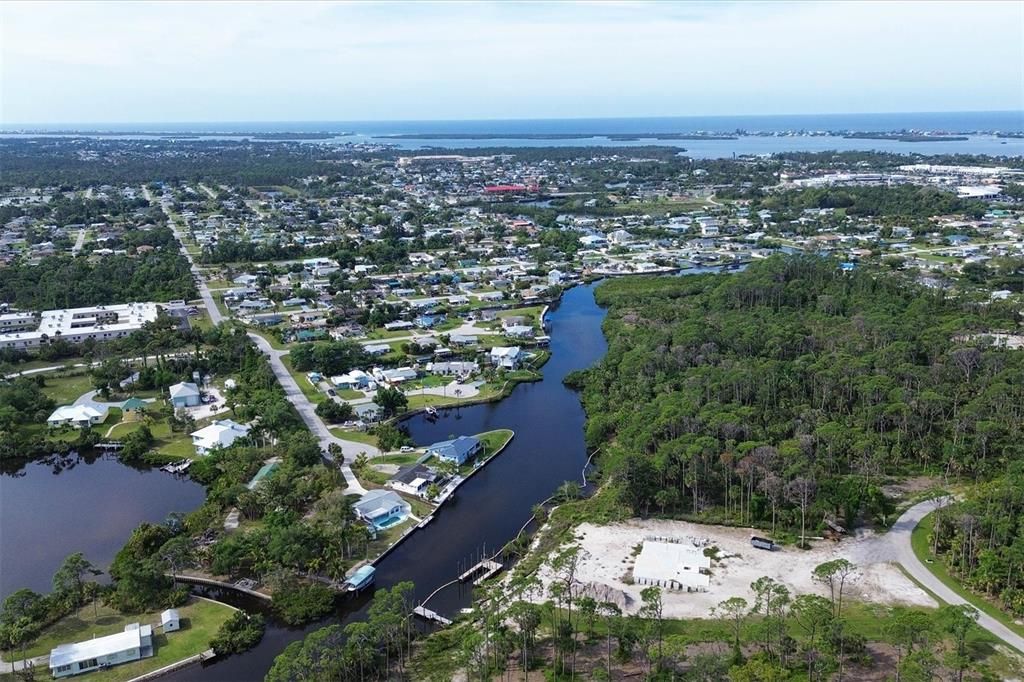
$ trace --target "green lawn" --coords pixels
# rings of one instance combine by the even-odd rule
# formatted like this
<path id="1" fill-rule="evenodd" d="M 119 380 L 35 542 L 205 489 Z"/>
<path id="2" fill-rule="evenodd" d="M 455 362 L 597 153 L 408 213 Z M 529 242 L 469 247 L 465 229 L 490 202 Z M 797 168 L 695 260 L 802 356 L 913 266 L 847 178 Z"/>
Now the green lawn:
<path id="1" fill-rule="evenodd" d="M 378 447 L 378 441 L 377 436 L 364 431 L 354 430 L 349 430 L 338 428 L 329 429 L 332 434 L 341 439 Z"/>
<path id="2" fill-rule="evenodd" d="M 451 383 L 453 379 L 450 377 L 445 377 L 434 375 L 428 375 L 402 384 L 402 388 L 407 391 L 423 388 L 437 388 Z"/>
<path id="3" fill-rule="evenodd" d="M 400 454 L 384 455 L 372 460 L 372 464 L 393 464 L 403 466 L 415 463 L 423 455 L 420 453 L 409 453 L 405 454 Z"/>
<path id="4" fill-rule="evenodd" d="M 194 598 L 189 603 L 178 609 L 183 622 L 183 630 L 166 635 L 154 633 L 155 656 L 129 664 L 76 677 L 80 679 L 98 680 L 114 682 L 130 679 L 206 650 L 217 630 L 233 611 L 231 607 L 215 602 Z M 46 629 L 25 653 L 29 657 L 46 655 L 58 644 L 78 641 L 122 632 L 125 625 L 133 623 L 159 623 L 160 611 L 129 615 L 124 615 L 104 604 L 88 605 L 61 619 Z"/>
<path id="5" fill-rule="evenodd" d="M 305 373 L 296 371 L 292 365 L 290 357 L 286 355 L 281 358 L 284 365 L 292 375 L 302 392 L 309 400 L 315 404 L 322 402 L 327 399 L 327 396 L 311 384 Z"/>
<path id="6" fill-rule="evenodd" d="M 337 395 L 341 398 L 345 400 L 350 400 L 364 398 L 365 394 L 359 391 L 350 389 L 336 389 Z"/>
<path id="7" fill-rule="evenodd" d="M 514 437 L 514 432 L 509 429 L 499 429 L 477 434 L 476 437 L 483 443 L 485 450 L 485 457 L 491 455 L 505 446 Z"/>
<path id="8" fill-rule="evenodd" d="M 151 408 L 147 414 L 153 420 L 121 422 L 112 428 L 109 438 L 114 439 L 122 439 L 137 429 L 144 423 L 148 425 L 155 440 L 152 451 L 159 455 L 174 459 L 183 459 L 195 456 L 195 451 L 189 432 L 176 432 L 171 430 L 169 420 L 170 414 L 168 405 L 163 404 L 158 407 Z M 196 422 L 196 428 L 202 428 L 213 420 L 209 419 Z M 218 415 L 218 419 L 224 415 Z"/>
<path id="9" fill-rule="evenodd" d="M 45 385 L 42 390 L 46 395 L 54 400 L 59 405 L 71 404 L 82 395 L 94 389 L 92 377 L 87 370 L 83 369 L 65 374 L 45 374 Z"/>
<path id="10" fill-rule="evenodd" d="M 53 360 L 35 359 L 23 362 L 14 363 L 10 364 L 7 373 L 23 372 L 28 370 L 37 369 L 48 367 L 70 367 L 76 364 L 87 362 L 84 358 L 78 356 L 70 358 L 64 358 L 57 360 Z"/>
<path id="11" fill-rule="evenodd" d="M 411 336 L 415 333 L 421 332 L 421 330 L 411 328 L 407 330 L 400 330 L 388 331 L 382 328 L 367 332 L 366 339 L 387 339 L 407 337 Z"/>
<path id="12" fill-rule="evenodd" d="M 912 533 L 911 541 L 913 550 L 918 559 L 944 584 L 981 611 L 994 618 L 1017 634 L 1024 636 L 1024 628 L 1014 622 L 1012 618 L 995 604 L 981 596 L 964 588 L 957 578 L 951 574 L 942 559 L 935 556 L 931 550 L 930 537 L 934 521 L 934 511 L 921 520 Z"/>

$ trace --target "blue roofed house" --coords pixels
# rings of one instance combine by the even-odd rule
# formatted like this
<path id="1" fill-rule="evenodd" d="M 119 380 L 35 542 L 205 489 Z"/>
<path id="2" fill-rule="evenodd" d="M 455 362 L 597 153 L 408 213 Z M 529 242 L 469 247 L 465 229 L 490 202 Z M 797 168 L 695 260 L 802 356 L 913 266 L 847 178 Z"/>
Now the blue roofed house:
<path id="1" fill-rule="evenodd" d="M 427 329 L 433 327 L 445 321 L 445 315 L 437 315 L 423 314 L 414 319 L 414 324 L 418 327 Z"/>
<path id="2" fill-rule="evenodd" d="M 181 382 L 169 387 L 170 401 L 174 408 L 187 407 L 191 407 L 199 405 L 201 401 L 200 390 L 195 383 L 187 382 Z"/>
<path id="3" fill-rule="evenodd" d="M 468 436 L 460 436 L 454 439 L 438 442 L 433 444 L 427 448 L 427 453 L 440 459 L 453 462 L 461 466 L 469 459 L 482 451 L 483 445 L 477 438 Z"/>
<path id="4" fill-rule="evenodd" d="M 394 491 L 378 489 L 368 491 L 352 506 L 358 517 L 373 525 L 374 529 L 385 529 L 405 520 L 411 512 L 411 505 Z"/>

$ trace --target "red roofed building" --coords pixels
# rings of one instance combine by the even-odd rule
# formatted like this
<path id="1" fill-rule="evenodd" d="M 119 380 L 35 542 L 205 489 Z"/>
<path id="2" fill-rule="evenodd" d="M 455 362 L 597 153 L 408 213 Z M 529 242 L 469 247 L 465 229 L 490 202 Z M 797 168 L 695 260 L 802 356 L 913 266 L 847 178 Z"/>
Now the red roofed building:
<path id="1" fill-rule="evenodd" d="M 510 184 L 508 185 L 490 185 L 484 187 L 485 192 L 493 194 L 508 193 L 534 192 L 538 190 L 538 185 L 533 185 Z"/>

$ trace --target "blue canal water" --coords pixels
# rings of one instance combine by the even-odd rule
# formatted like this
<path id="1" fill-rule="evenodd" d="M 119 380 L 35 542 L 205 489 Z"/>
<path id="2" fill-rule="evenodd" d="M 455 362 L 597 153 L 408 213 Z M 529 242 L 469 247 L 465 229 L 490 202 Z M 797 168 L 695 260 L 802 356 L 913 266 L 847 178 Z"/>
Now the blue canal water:
<path id="1" fill-rule="evenodd" d="M 469 435 L 500 428 L 514 429 L 515 436 L 506 449 L 464 484 L 426 527 L 418 530 L 377 564 L 375 588 L 383 588 L 405 580 L 414 582 L 418 600 L 457 577 L 469 562 L 475 562 L 482 553 L 492 554 L 514 536 L 530 516 L 533 505 L 548 498 L 564 480 L 579 480 L 588 455 L 583 440 L 584 415 L 578 396 L 561 382 L 568 373 L 596 364 L 607 350 L 601 327 L 606 312 L 595 304 L 592 285 L 570 289 L 550 312 L 551 357 L 543 368 L 544 380 L 517 386 L 510 396 L 499 402 L 442 411 L 436 422 L 419 415 L 404 422 L 417 444 L 427 444 L 456 435 Z M 248 682 L 261 679 L 285 646 L 328 622 L 291 630 L 272 622 L 261 644 L 252 651 L 201 667 L 194 666 L 163 678 L 169 680 L 204 680 L 212 682 Z M 449 617 L 471 602 L 471 591 L 455 585 L 440 592 L 427 606 Z M 362 617 L 373 590 L 367 590 L 362 596 L 344 601 L 334 622 L 346 623 Z M 251 609 L 260 605 L 240 602 L 236 596 L 221 593 L 220 597 Z"/>

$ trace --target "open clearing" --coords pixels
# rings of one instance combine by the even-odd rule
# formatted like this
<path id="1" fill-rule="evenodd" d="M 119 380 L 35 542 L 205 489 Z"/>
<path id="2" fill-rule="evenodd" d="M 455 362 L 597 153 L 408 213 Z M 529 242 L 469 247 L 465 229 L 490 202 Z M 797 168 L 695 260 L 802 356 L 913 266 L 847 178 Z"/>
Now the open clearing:
<path id="1" fill-rule="evenodd" d="M 708 547 L 718 547 L 718 559 L 712 561 L 710 587 L 707 592 L 683 592 L 663 590 L 665 616 L 671 618 L 708 618 L 714 606 L 729 597 L 741 596 L 753 604 L 755 599 L 750 584 L 762 576 L 768 576 L 788 586 L 793 595 L 812 592 L 827 596 L 826 588 L 814 582 L 811 576 L 815 566 L 835 558 L 845 558 L 860 566 L 860 575 L 844 592 L 844 597 L 870 602 L 937 607 L 935 601 L 906 577 L 890 559 L 888 544 L 883 537 L 868 532 L 836 543 L 828 541 L 813 542 L 809 550 L 786 547 L 770 552 L 753 548 L 748 539 L 758 531 L 751 529 L 696 524 L 680 521 L 656 520 L 633 520 L 601 527 L 588 523 L 581 524 L 574 533 L 581 551 L 577 577 L 582 592 L 604 601 L 614 601 L 627 612 L 637 612 L 643 585 L 630 584 L 636 550 L 647 536 L 706 539 Z M 554 576 L 550 568 L 546 565 L 537 573 L 545 587 L 544 599 Z"/>

